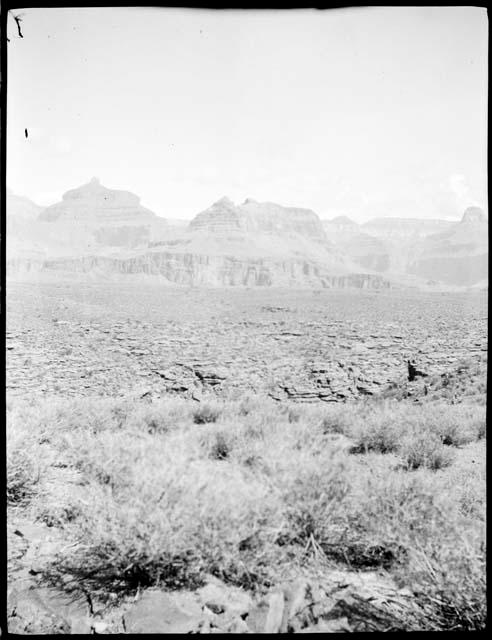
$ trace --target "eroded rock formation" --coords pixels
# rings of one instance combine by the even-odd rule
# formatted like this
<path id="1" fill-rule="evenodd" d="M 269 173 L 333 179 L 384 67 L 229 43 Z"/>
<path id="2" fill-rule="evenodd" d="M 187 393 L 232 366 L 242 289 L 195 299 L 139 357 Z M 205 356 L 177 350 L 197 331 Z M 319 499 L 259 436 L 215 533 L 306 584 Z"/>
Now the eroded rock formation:
<path id="1" fill-rule="evenodd" d="M 48 207 L 40 214 L 39 219 L 48 222 L 58 220 L 69 220 L 86 223 L 92 223 L 102 226 L 107 223 L 122 225 L 137 222 L 141 225 L 143 221 L 153 220 L 156 216 L 153 212 L 141 206 L 139 197 L 127 191 L 111 190 L 101 185 L 97 178 L 93 178 L 90 182 L 75 189 L 67 191 L 63 196 L 62 201 Z"/>
<path id="2" fill-rule="evenodd" d="M 341 275 L 335 275 L 315 262 L 299 259 L 276 260 L 269 258 L 259 259 L 237 258 L 230 256 L 219 256 L 155 251 L 141 254 L 134 257 L 118 258 L 103 256 L 83 256 L 79 258 L 68 258 L 48 260 L 36 265 L 40 271 L 54 273 L 61 271 L 83 274 L 94 272 L 121 275 L 137 275 L 160 276 L 170 283 L 192 286 L 311 286 L 330 288 L 360 288 L 365 289 L 390 287 L 389 282 L 380 276 L 366 273 L 349 273 Z"/>
<path id="3" fill-rule="evenodd" d="M 270 202 L 259 203 L 249 197 L 242 205 L 236 205 L 228 198 L 222 198 L 206 210 L 200 213 L 191 221 L 189 226 L 190 230 L 211 233 L 224 233 L 238 231 L 253 233 L 293 233 L 313 239 L 325 240 L 326 238 L 320 219 L 314 212 L 308 209 L 292 207 L 286 207 Z"/>

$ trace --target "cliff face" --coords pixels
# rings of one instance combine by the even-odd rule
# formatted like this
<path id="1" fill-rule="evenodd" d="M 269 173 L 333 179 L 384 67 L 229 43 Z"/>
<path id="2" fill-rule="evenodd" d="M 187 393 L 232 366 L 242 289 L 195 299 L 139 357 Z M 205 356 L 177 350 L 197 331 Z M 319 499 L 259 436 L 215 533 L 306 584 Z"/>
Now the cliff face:
<path id="1" fill-rule="evenodd" d="M 358 265 L 363 268 L 379 272 L 390 271 L 390 249 L 385 241 L 380 238 L 364 233 L 359 225 L 343 215 L 328 221 L 324 221 L 323 226 L 326 234 L 331 243 L 345 255 Z"/>
<path id="2" fill-rule="evenodd" d="M 150 229 L 146 226 L 128 226 L 127 225 L 114 227 L 101 227 L 94 230 L 94 238 L 99 244 L 111 247 L 127 247 L 132 248 L 141 245 L 149 243 L 150 235 Z"/>
<path id="3" fill-rule="evenodd" d="M 9 256 L 8 273 L 14 275 L 44 273 L 65 278 L 73 274 L 83 277 L 111 279 L 126 275 L 156 276 L 169 283 L 192 286 L 366 287 L 385 287 L 388 283 L 367 269 L 346 261 L 344 257 L 332 250 L 318 216 L 311 210 L 246 200 L 242 205 L 236 205 L 229 199 L 223 198 L 195 217 L 186 229 L 171 228 L 164 221 L 140 206 L 139 198 L 130 192 L 108 190 L 94 178 L 90 183 L 65 193 L 62 201 L 44 210 L 37 221 L 36 236 L 43 239 L 45 254 L 23 255 L 23 262 L 15 253 Z"/>
<path id="4" fill-rule="evenodd" d="M 247 199 L 242 205 L 235 205 L 229 198 L 222 198 L 206 210 L 200 213 L 190 222 L 189 230 L 215 234 L 224 234 L 234 232 L 269 234 L 296 234 L 311 239 L 325 241 L 326 237 L 319 217 L 311 210 L 302 208 L 286 207 L 270 202 L 259 203 L 251 199 Z"/>
<path id="5" fill-rule="evenodd" d="M 470 207 L 465 211 L 461 222 L 455 223 L 444 232 L 427 237 L 413 260 L 409 265 L 409 272 L 416 275 L 450 284 L 469 286 L 488 278 L 488 222 L 482 210 L 477 207 Z"/>
<path id="6" fill-rule="evenodd" d="M 326 240 L 326 236 L 321 222 L 316 213 L 309 209 L 293 207 L 285 207 L 271 202 L 258 203 L 251 199 L 249 199 L 237 208 L 247 221 L 247 227 L 250 232 L 271 233 L 294 233 L 313 240 Z"/>
<path id="7" fill-rule="evenodd" d="M 21 262 L 9 261 L 8 268 L 10 275 L 20 273 L 20 269 L 54 274 L 58 272 L 84 274 L 97 273 L 110 278 L 113 275 L 138 275 L 159 276 L 170 283 L 181 285 L 218 287 L 227 286 L 277 286 L 343 288 L 389 288 L 388 281 L 379 276 L 361 273 L 352 273 L 344 275 L 334 275 L 316 263 L 306 260 L 240 259 L 228 256 L 216 256 L 167 252 L 150 252 L 138 256 L 123 258 L 96 256 L 38 261 L 32 261 L 28 266 Z"/>

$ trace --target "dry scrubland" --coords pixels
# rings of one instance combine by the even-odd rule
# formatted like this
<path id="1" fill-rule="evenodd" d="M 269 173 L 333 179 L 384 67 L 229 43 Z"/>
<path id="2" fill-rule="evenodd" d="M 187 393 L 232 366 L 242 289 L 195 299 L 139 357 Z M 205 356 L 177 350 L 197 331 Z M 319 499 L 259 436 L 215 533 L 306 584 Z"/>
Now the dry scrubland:
<path id="1" fill-rule="evenodd" d="M 111 593 L 115 604 L 141 588 L 198 589 L 209 575 L 258 595 L 292 575 L 326 574 L 338 569 L 388 574 L 412 594 L 413 609 L 396 609 L 390 627 L 402 629 L 481 629 L 485 623 L 485 402 L 455 404 L 371 399 L 352 404 L 313 406 L 280 403 L 256 396 L 246 396 L 240 400 L 197 402 L 180 398 L 136 402 L 130 398 L 20 399 L 9 400 L 7 437 L 9 521 L 41 521 L 62 532 L 63 549 L 46 560 L 36 573 L 47 583 L 106 595 Z M 375 619 L 375 628 L 385 627 Z"/>
<path id="2" fill-rule="evenodd" d="M 174 289 L 137 283 L 40 283 L 34 285 L 10 283 L 7 298 L 7 451 L 8 473 L 9 631 L 24 633 L 125 633 L 160 630 L 190 632 L 482 629 L 485 625 L 485 402 L 487 363 L 487 301 L 484 295 L 322 291 Z M 408 359 L 426 376 L 409 380 Z M 76 603 L 64 606 L 67 593 Z"/>

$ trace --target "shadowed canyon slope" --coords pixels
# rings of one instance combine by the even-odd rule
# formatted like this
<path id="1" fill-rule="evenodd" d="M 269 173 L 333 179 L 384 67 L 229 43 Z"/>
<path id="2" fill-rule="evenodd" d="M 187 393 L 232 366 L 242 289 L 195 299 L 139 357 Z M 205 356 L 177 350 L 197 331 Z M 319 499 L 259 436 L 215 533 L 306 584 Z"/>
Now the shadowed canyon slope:
<path id="1" fill-rule="evenodd" d="M 413 275 L 422 282 L 430 285 L 440 283 L 451 286 L 487 286 L 488 276 L 488 221 L 483 211 L 477 207 L 470 207 L 465 211 L 461 221 L 407 219 L 397 218 L 377 218 L 360 225 L 343 216 L 322 222 L 327 236 L 348 258 L 358 264 L 397 280 Z"/>
<path id="2" fill-rule="evenodd" d="M 94 177 L 89 183 L 65 193 L 61 201 L 44 209 L 27 200 L 9 192 L 7 201 L 8 273 L 16 277 L 38 277 L 107 279 L 150 277 L 163 283 L 193 286 L 283 286 L 385 288 L 391 286 L 427 286 L 437 284 L 452 286 L 486 286 L 488 257 L 487 235 L 488 221 L 480 209 L 472 207 L 466 211 L 462 222 L 389 218 L 378 218 L 361 225 L 344 216 L 322 222 L 313 210 L 248 199 L 237 205 L 225 196 L 198 214 L 186 225 L 168 221 L 142 206 L 139 197 L 127 191 L 107 189 Z"/>

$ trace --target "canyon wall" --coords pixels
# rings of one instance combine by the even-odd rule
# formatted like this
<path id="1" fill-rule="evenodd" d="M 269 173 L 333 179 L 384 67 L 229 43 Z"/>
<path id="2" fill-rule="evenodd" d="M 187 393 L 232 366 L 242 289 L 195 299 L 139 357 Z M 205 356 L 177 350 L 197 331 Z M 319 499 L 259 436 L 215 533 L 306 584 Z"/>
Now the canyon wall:
<path id="1" fill-rule="evenodd" d="M 279 286 L 341 288 L 388 288 L 391 284 L 381 276 L 362 273 L 352 273 L 335 276 L 318 264 L 307 260 L 240 259 L 230 256 L 217 256 L 167 252 L 148 252 L 134 257 L 121 258 L 102 256 L 92 256 L 28 262 L 11 260 L 7 265 L 8 273 L 13 276 L 28 272 L 88 274 L 93 273 L 103 274 L 108 277 L 122 275 L 158 276 L 173 284 L 192 286 L 209 286 L 213 287 L 232 286 Z"/>

